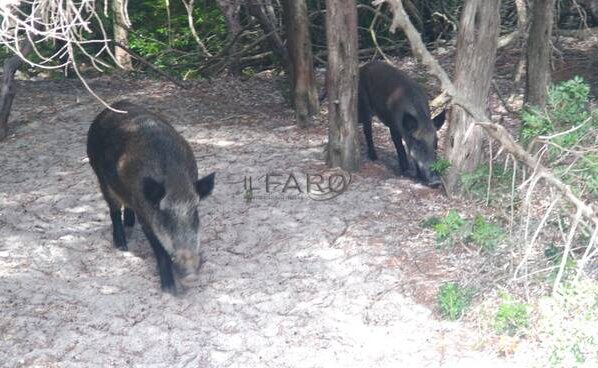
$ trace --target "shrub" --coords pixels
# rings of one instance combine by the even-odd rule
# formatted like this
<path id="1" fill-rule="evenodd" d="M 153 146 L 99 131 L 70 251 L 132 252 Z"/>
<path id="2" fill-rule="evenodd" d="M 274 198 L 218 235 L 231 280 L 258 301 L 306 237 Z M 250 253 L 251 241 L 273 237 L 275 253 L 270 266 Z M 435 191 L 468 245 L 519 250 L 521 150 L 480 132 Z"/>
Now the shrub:
<path id="1" fill-rule="evenodd" d="M 463 219 L 456 210 L 451 209 L 445 217 L 432 217 L 424 220 L 420 226 L 433 229 L 436 234 L 436 241 L 438 246 L 445 245 L 453 245 L 458 242 L 465 243 L 473 243 L 480 247 L 482 250 L 489 251 L 496 249 L 497 245 L 505 238 L 505 234 L 500 226 L 488 222 L 480 215 L 476 216 L 473 222 Z"/>
<path id="2" fill-rule="evenodd" d="M 526 305 L 512 300 L 510 296 L 505 296 L 503 301 L 499 306 L 498 310 L 495 317 L 495 328 L 498 333 L 503 334 L 507 334 L 511 336 L 523 334 L 529 323 L 529 317 Z"/>
<path id="3" fill-rule="evenodd" d="M 573 185 L 573 190 L 578 194 L 584 192 L 593 195 L 598 194 L 598 155 L 594 153 L 596 146 L 596 136 L 595 132 L 598 127 L 598 112 L 590 110 L 590 87 L 582 78 L 576 77 L 572 79 L 553 86 L 548 93 L 546 110 L 541 110 L 529 107 L 524 109 L 521 116 L 522 120 L 521 138 L 524 143 L 529 144 L 539 136 L 553 135 L 548 150 L 548 166 L 552 165 L 552 170 L 566 182 Z"/>
<path id="4" fill-rule="evenodd" d="M 440 243 L 449 240 L 454 237 L 456 233 L 460 230 L 464 223 L 464 221 L 455 209 L 449 211 L 449 212 L 445 217 L 440 219 L 433 227 L 433 228 L 436 233 L 436 240 Z"/>
<path id="5" fill-rule="evenodd" d="M 472 290 L 460 287 L 457 283 L 452 282 L 448 282 L 439 287 L 438 298 L 438 302 L 440 311 L 443 317 L 450 320 L 456 320 L 462 316 L 465 310 L 469 307 L 473 294 Z"/>
<path id="6" fill-rule="evenodd" d="M 490 251 L 495 250 L 498 244 L 505 238 L 505 234 L 503 230 L 500 226 L 487 222 L 483 217 L 478 215 L 474 220 L 473 227 L 471 234 L 470 239 L 483 250 Z"/>

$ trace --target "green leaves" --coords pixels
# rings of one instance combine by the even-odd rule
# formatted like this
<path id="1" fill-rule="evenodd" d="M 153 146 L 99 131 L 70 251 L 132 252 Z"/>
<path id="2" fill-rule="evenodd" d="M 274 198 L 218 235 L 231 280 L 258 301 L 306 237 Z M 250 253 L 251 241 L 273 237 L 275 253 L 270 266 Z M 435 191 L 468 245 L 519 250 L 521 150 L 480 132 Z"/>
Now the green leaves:
<path id="1" fill-rule="evenodd" d="M 436 217 L 432 217 L 422 222 L 421 226 L 433 229 L 436 234 L 436 240 L 439 247 L 446 245 L 451 246 L 458 242 L 465 243 L 472 243 L 476 245 L 481 249 L 485 251 L 493 251 L 506 238 L 505 233 L 501 227 L 486 221 L 483 216 L 477 215 L 472 222 L 462 218 L 456 210 L 451 209 L 445 217 L 440 218 Z"/>
<path id="2" fill-rule="evenodd" d="M 526 305 L 515 301 L 509 296 L 504 296 L 503 301 L 499 306 L 495 318 L 495 328 L 498 334 L 503 334 L 505 333 L 511 336 L 523 334 L 529 323 L 528 309 Z"/>
<path id="3" fill-rule="evenodd" d="M 523 110 L 521 116 L 522 120 L 521 137 L 524 143 L 529 144 L 537 138 L 542 137 L 542 142 L 548 145 L 548 152 L 546 164 L 566 182 L 572 186 L 572 190 L 579 195 L 588 194 L 598 195 L 598 154 L 596 154 L 596 130 L 598 126 L 598 111 L 590 109 L 590 86 L 580 77 L 576 77 L 571 80 L 563 82 L 552 87 L 548 93 L 547 106 L 544 111 L 528 107 Z"/>
<path id="4" fill-rule="evenodd" d="M 464 312 L 469 306 L 471 302 L 473 294 L 473 290 L 460 287 L 457 283 L 451 282 L 447 282 L 440 287 L 437 295 L 439 309 L 443 317 L 450 320 L 456 320 L 462 316 Z"/>
<path id="5" fill-rule="evenodd" d="M 501 227 L 486 221 L 483 217 L 478 215 L 474 220 L 473 227 L 470 237 L 472 241 L 485 251 L 491 251 L 495 250 L 498 244 L 505 239 L 505 233 Z"/>
<path id="6" fill-rule="evenodd" d="M 451 165 L 450 161 L 449 161 L 445 159 L 439 159 L 431 165 L 431 170 L 439 175 L 443 175 L 444 173 Z"/>

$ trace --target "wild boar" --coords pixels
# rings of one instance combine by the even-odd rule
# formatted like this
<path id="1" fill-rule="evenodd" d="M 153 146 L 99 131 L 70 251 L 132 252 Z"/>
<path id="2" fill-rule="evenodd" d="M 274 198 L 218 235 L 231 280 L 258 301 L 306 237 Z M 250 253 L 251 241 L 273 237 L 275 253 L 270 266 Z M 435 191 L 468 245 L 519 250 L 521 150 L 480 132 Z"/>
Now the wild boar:
<path id="1" fill-rule="evenodd" d="M 198 180 L 198 168 L 190 145 L 164 118 L 128 101 L 123 100 L 111 105 L 115 109 L 127 112 L 121 113 L 108 109 L 103 110 L 92 123 L 88 133 L 87 152 L 91 166 L 97 177 L 102 194 L 108 205 L 112 222 L 113 244 L 117 249 L 128 250 L 121 211 L 124 207 L 124 226 L 133 226 L 137 218 L 156 256 L 162 290 L 176 294 L 175 275 L 183 286 L 196 278 L 201 264 L 200 247 L 200 220 L 199 207 L 200 201 L 210 195 L 214 186 L 215 172 Z"/>
<path id="2" fill-rule="evenodd" d="M 443 125 L 445 118 L 444 111 L 432 120 L 431 116 L 428 98 L 420 86 L 404 73 L 387 63 L 377 61 L 361 66 L 359 74 L 358 105 L 359 120 L 363 125 L 364 132 L 368 149 L 368 157 L 372 160 L 377 160 L 372 133 L 372 116 L 376 116 L 389 128 L 397 153 L 400 169 L 404 175 L 419 178 L 432 187 L 438 187 L 441 183 L 439 177 L 431 168 L 436 159 L 437 137 L 437 130 Z M 403 146 L 403 139 L 407 149 Z"/>

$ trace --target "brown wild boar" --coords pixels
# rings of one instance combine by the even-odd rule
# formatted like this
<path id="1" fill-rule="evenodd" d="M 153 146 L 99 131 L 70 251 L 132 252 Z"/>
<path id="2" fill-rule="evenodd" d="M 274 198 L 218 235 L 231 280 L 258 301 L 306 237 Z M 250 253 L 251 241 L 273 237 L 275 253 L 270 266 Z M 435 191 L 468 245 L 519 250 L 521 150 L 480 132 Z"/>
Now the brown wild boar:
<path id="1" fill-rule="evenodd" d="M 436 161 L 437 131 L 442 125 L 445 119 L 444 111 L 432 120 L 431 116 L 428 98 L 420 86 L 405 74 L 389 64 L 377 61 L 366 64 L 360 68 L 359 79 L 358 102 L 359 121 L 362 122 L 368 150 L 368 157 L 372 160 L 377 160 L 372 134 L 372 116 L 376 116 L 389 128 L 393 142 L 395 146 L 401 171 L 405 175 L 421 179 L 429 186 L 436 187 L 441 184 L 439 177 L 431 168 L 432 164 Z"/>
<path id="2" fill-rule="evenodd" d="M 196 277 L 201 263 L 200 250 L 200 228 L 199 205 L 201 200 L 211 194 L 214 184 L 214 173 L 199 180 L 197 165 L 191 148 L 182 136 L 163 118 L 127 101 L 119 101 L 111 106 L 115 109 L 128 112 L 125 114 L 106 109 L 99 114 L 91 125 L 88 134 L 87 151 L 90 163 L 98 179 L 101 191 L 109 207 L 113 233 L 113 244 L 118 249 L 127 250 L 127 246 L 121 209 L 124 208 L 124 226 L 133 226 L 137 218 L 156 256 L 162 289 L 172 293 L 176 293 L 175 274 L 183 286 Z"/>

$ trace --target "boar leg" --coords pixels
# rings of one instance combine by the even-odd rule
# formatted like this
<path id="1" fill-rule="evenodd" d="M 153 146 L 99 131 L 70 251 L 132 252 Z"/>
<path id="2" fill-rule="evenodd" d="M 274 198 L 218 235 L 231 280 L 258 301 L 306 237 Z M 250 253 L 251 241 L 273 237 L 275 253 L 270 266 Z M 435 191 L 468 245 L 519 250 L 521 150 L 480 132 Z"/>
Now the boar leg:
<path id="1" fill-rule="evenodd" d="M 172 294 L 176 294 L 176 290 L 172 266 L 172 260 L 153 231 L 142 223 L 143 230 L 153 250 L 156 257 L 160 277 L 161 289 Z"/>
<path id="2" fill-rule="evenodd" d="M 415 173 L 409 162 L 402 140 L 402 136 L 398 128 L 394 124 L 389 126 L 391 134 L 392 139 L 396 149 L 400 168 L 402 174 L 411 177 L 415 177 Z"/>
<path id="3" fill-rule="evenodd" d="M 122 214 L 120 202 L 115 198 L 114 198 L 109 189 L 104 183 L 100 183 L 100 187 L 104 197 L 107 203 L 109 208 L 112 225 L 113 235 L 113 245 L 118 249 L 125 251 L 128 249 L 126 239 L 124 228 L 122 220 Z"/>
<path id="4" fill-rule="evenodd" d="M 133 210 L 129 208 L 125 207 L 124 210 L 124 226 L 129 227 L 133 227 L 135 223 L 135 214 Z"/>
<path id="5" fill-rule="evenodd" d="M 370 108 L 367 102 L 362 101 L 358 106 L 359 118 L 359 123 L 363 124 L 363 128 L 366 140 L 368 152 L 368 156 L 370 160 L 374 161 L 378 159 L 375 149 L 372 132 L 372 113 Z"/>

